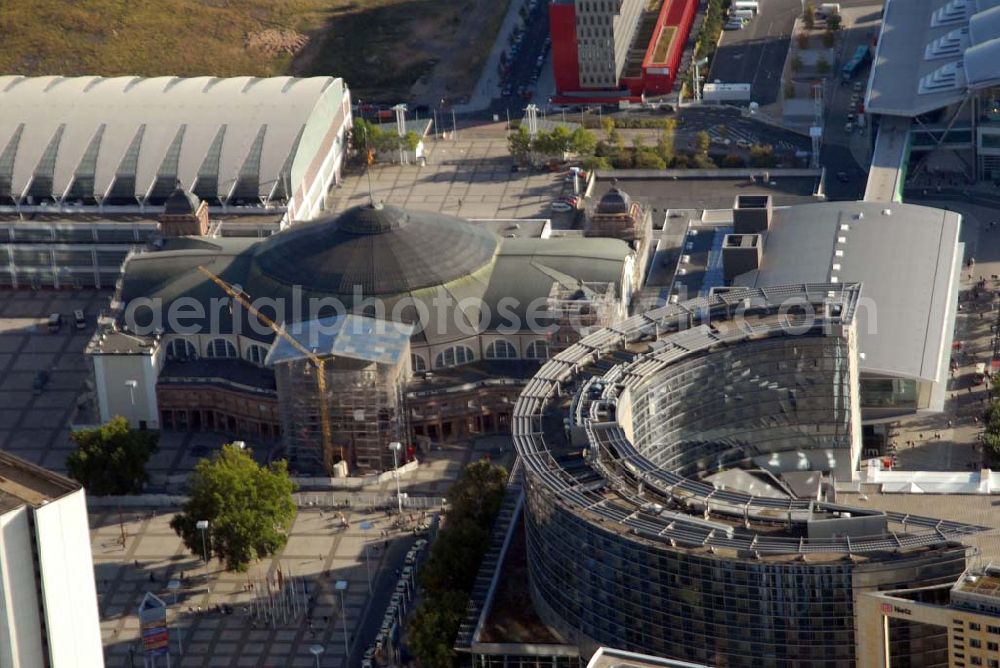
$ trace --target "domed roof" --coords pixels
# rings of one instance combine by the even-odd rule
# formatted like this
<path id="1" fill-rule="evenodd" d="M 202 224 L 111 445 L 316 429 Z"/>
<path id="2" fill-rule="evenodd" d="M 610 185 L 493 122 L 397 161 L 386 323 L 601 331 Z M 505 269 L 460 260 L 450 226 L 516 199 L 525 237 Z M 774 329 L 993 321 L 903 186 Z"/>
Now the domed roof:
<path id="1" fill-rule="evenodd" d="M 201 201 L 196 195 L 186 190 L 178 183 L 176 188 L 166 199 L 164 205 L 164 213 L 170 215 L 188 215 L 196 213 Z"/>
<path id="2" fill-rule="evenodd" d="M 604 214 L 628 214 L 630 209 L 631 199 L 629 195 L 616 187 L 612 187 L 608 192 L 603 195 L 597 206 L 597 213 Z"/>
<path id="3" fill-rule="evenodd" d="M 259 244 L 255 254 L 255 263 L 260 273 L 273 280 L 289 285 L 300 285 L 304 290 L 329 294 L 352 295 L 357 287 L 364 295 L 390 295 L 443 284 L 472 274 L 490 262 L 498 247 L 498 238 L 487 230 L 476 227 L 461 219 L 443 214 L 405 210 L 389 205 L 363 205 L 350 209 L 338 216 L 300 224 L 272 236 Z"/>

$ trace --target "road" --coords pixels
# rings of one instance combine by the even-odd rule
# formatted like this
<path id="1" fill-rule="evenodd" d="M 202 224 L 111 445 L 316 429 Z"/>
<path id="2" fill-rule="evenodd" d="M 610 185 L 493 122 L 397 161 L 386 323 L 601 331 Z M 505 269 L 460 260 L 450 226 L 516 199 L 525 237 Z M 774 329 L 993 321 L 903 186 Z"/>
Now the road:
<path id="1" fill-rule="evenodd" d="M 411 534 L 403 534 L 403 536 L 389 541 L 389 547 L 380 557 L 378 565 L 372 567 L 377 571 L 373 585 L 373 593 L 355 637 L 351 644 L 351 655 L 347 666 L 360 666 L 364 652 L 371 644 L 380 630 L 385 611 L 395 590 L 398 579 L 395 573 L 403 568 L 406 554 L 416 541 L 416 537 Z M 373 539 L 370 544 L 375 545 L 378 541 Z M 372 560 L 376 559 L 373 553 Z"/>
<path id="2" fill-rule="evenodd" d="M 782 70 L 790 42 L 790 36 L 795 19 L 802 11 L 801 0 L 763 0 L 759 15 L 741 30 L 725 31 L 718 49 L 712 60 L 711 68 L 706 81 L 711 82 L 718 80 L 724 83 L 752 83 L 752 99 L 763 106 L 777 102 L 780 95 Z"/>

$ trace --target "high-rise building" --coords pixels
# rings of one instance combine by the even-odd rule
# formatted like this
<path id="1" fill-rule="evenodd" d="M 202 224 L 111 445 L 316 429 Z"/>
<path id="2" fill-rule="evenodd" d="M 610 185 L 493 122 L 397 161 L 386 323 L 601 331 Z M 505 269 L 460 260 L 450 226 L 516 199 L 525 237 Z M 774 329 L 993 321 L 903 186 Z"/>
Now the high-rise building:
<path id="1" fill-rule="evenodd" d="M 0 668 L 101 668 L 104 664 L 84 490 L 78 483 L 0 451 Z"/>
<path id="2" fill-rule="evenodd" d="M 651 3 L 647 0 L 553 0 L 549 9 L 554 71 L 558 95 L 582 96 L 586 99 L 604 97 L 636 97 L 646 94 L 662 95 L 670 92 L 680 68 L 684 47 L 697 7 L 697 0 L 663 0 Z"/>
<path id="3" fill-rule="evenodd" d="M 900 665 L 921 666 L 981 666 L 985 668 L 1000 668 L 1000 564 L 986 564 L 972 567 L 953 584 L 865 593 L 857 603 L 859 638 L 858 667 L 865 668 Z"/>
<path id="4" fill-rule="evenodd" d="M 986 528 L 932 518 L 844 505 L 837 502 L 833 484 L 856 476 L 861 440 L 857 314 L 862 285 L 832 282 L 751 288 L 721 288 L 704 297 L 656 308 L 589 335 L 549 360 L 527 385 L 515 407 L 512 432 L 524 469 L 524 531 L 531 599 L 540 620 L 587 657 L 601 645 L 666 658 L 718 666 L 850 667 L 857 662 L 856 600 L 863 592 L 951 584 L 966 568 L 966 550 L 960 539 Z"/>

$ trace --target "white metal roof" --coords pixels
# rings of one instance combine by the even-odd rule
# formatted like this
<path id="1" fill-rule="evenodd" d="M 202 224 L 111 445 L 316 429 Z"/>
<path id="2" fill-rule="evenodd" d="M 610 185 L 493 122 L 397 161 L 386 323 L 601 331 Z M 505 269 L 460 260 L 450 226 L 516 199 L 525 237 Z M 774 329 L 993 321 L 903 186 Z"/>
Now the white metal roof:
<path id="1" fill-rule="evenodd" d="M 961 102 L 971 90 L 995 84 L 1000 78 L 996 74 L 996 58 L 1000 51 L 993 42 L 1000 37 L 1000 0 L 886 0 L 883 22 L 866 97 L 866 109 L 874 113 L 911 117 Z"/>
<path id="2" fill-rule="evenodd" d="M 998 37 L 971 47 L 965 53 L 965 75 L 970 89 L 979 89 L 1000 84 L 1000 43 L 1000 31 Z"/>
<path id="3" fill-rule="evenodd" d="M 101 201 L 109 192 L 126 192 L 140 201 L 150 195 L 158 177 L 165 183 L 180 180 L 185 187 L 193 188 L 201 171 L 208 175 L 202 185 L 226 200 L 243 169 L 258 197 L 267 197 L 298 145 L 300 134 L 322 96 L 332 86 L 343 87 L 342 80 L 329 77 L 220 78 L 138 77 L 38 77 L 0 76 L 0 156 L 23 124 L 11 171 L 0 164 L 0 198 L 9 196 L 17 200 L 32 190 L 49 190 L 57 201 L 68 192 L 76 177 L 87 177 L 87 148 L 97 148 L 94 182 L 85 195 Z M 38 176 L 47 174 L 44 158 L 47 149 L 56 156 L 50 187 Z M 212 146 L 222 132 L 221 145 Z"/>

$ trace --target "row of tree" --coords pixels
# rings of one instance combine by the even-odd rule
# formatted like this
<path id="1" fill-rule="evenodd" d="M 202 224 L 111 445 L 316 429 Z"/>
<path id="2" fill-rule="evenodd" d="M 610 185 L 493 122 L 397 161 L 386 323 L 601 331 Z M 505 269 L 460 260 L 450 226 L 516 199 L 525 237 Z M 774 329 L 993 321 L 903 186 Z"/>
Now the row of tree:
<path id="1" fill-rule="evenodd" d="M 277 553 L 284 545 L 297 512 L 292 496 L 294 487 L 284 459 L 263 467 L 255 462 L 249 450 L 230 444 L 225 445 L 210 458 L 200 459 L 189 481 L 188 500 L 171 522 L 171 526 L 194 555 L 202 555 L 203 551 L 224 561 L 229 570 L 244 571 L 253 560 Z M 70 437 L 77 447 L 67 458 L 68 475 L 83 485 L 90 496 L 140 494 L 148 482 L 147 463 L 158 450 L 159 431 L 131 429 L 124 417 L 117 417 L 97 428 L 75 431 Z M 208 520 L 209 528 L 204 538 L 195 525 L 202 520 Z"/>
<path id="2" fill-rule="evenodd" d="M 430 556 L 420 573 L 422 599 L 408 627 L 409 645 L 422 668 L 454 668 L 457 664 L 457 658 L 453 648 L 460 625 L 465 615 L 469 597 L 481 561 L 489 544 L 493 524 L 503 499 L 507 477 L 506 470 L 484 459 L 469 466 L 448 492 L 448 509 L 442 529 L 434 543 Z"/>
<path id="3" fill-rule="evenodd" d="M 572 131 L 563 126 L 556 126 L 552 131 L 539 131 L 532 139 L 526 126 L 522 125 L 508 136 L 508 147 L 511 154 L 518 162 L 528 163 L 533 155 L 562 158 L 570 154 L 581 156 L 593 154 L 597 143 L 597 138 L 593 132 L 585 128 L 579 127 Z"/>
<path id="4" fill-rule="evenodd" d="M 355 116 L 351 140 L 354 150 L 363 156 L 369 152 L 382 153 L 398 152 L 401 148 L 407 151 L 415 151 L 421 140 L 420 135 L 414 131 L 408 131 L 401 137 L 393 124 L 390 130 L 385 130 L 380 124 L 372 123 L 360 117 Z"/>

